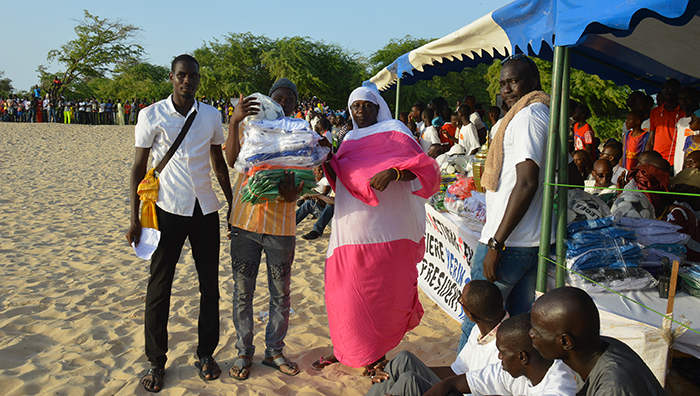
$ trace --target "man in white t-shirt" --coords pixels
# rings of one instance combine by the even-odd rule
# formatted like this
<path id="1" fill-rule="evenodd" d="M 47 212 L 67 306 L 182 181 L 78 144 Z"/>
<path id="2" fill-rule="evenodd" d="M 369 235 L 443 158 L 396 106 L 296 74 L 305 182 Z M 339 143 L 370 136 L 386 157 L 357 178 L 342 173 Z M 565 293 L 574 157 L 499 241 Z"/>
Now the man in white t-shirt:
<path id="1" fill-rule="evenodd" d="M 425 126 L 421 134 L 420 144 L 424 152 L 428 153 L 432 145 L 441 145 L 442 143 L 440 139 L 439 133 L 436 127 L 431 124 L 435 114 L 434 110 L 430 108 L 427 108 L 423 111 L 422 116 L 423 122 Z"/>
<path id="2" fill-rule="evenodd" d="M 372 378 L 373 385 L 367 396 L 402 395 L 414 395 L 419 396 L 443 379 L 482 369 L 492 364 L 498 363 L 498 351 L 496 347 L 496 338 L 500 325 L 508 318 L 507 314 L 503 309 L 503 303 L 500 291 L 496 286 L 486 280 L 477 280 L 466 284 L 459 300 L 463 308 L 465 315 L 478 324 L 473 329 L 468 342 L 451 366 L 435 367 L 428 367 L 409 351 L 402 351 L 385 366 L 381 364 L 376 367 L 376 373 Z"/>
<path id="3" fill-rule="evenodd" d="M 512 315 L 527 312 L 534 301 L 536 284 L 538 254 L 539 250 L 546 146 L 549 120 L 549 108 L 545 103 L 535 102 L 523 107 L 524 102 L 518 102 L 533 91 L 541 91 L 539 72 L 533 60 L 525 56 L 517 56 L 504 59 L 499 81 L 501 96 L 509 107 L 509 113 L 516 112 L 506 127 L 503 137 L 502 166 L 495 191 L 486 191 L 486 222 L 472 260 L 471 279 L 486 279 L 496 284 L 502 291 L 507 311 Z M 464 345 L 473 325 L 465 320 L 462 326 L 463 333 L 460 339 L 460 349 Z M 493 139 L 500 138 L 498 134 Z"/>
<path id="4" fill-rule="evenodd" d="M 471 108 L 467 105 L 461 105 L 458 110 L 461 126 L 458 133 L 458 143 L 464 148 L 467 155 L 474 154 L 480 147 L 477 128 L 474 123 L 472 123 L 470 118 Z"/>
<path id="5" fill-rule="evenodd" d="M 474 125 L 477 131 L 480 143 L 484 144 L 487 133 L 487 129 L 480 116 L 476 111 L 476 99 L 474 95 L 469 95 L 464 98 L 462 102 L 464 105 L 468 105 L 471 110 L 469 115 L 471 123 Z"/>
<path id="6" fill-rule="evenodd" d="M 426 126 L 422 120 L 422 114 L 426 107 L 423 102 L 419 101 L 414 104 L 411 109 L 411 113 L 409 115 L 409 119 L 414 121 L 416 124 L 416 130 L 418 134 L 421 134 Z"/>
<path id="7" fill-rule="evenodd" d="M 499 329 L 496 342 L 501 362 L 476 371 L 470 371 L 464 375 L 455 376 L 442 381 L 423 394 L 429 396 L 448 395 L 452 392 L 465 393 L 470 393 L 475 396 L 488 395 L 547 396 L 572 396 L 576 394 L 577 387 L 574 372 L 560 360 L 552 360 L 543 358 L 533 345 L 529 335 L 530 327 L 530 314 L 521 314 L 504 321 Z"/>
<path id="8" fill-rule="evenodd" d="M 689 127 L 691 116 L 700 106 L 700 91 L 692 87 L 683 87 L 678 94 L 678 100 L 680 108 L 689 116 L 679 119 L 676 125 L 676 134 L 674 152 L 674 162 L 673 169 L 674 175 L 684 169 L 683 168 L 685 157 L 685 144 L 687 137 L 695 135 L 695 132 Z"/>

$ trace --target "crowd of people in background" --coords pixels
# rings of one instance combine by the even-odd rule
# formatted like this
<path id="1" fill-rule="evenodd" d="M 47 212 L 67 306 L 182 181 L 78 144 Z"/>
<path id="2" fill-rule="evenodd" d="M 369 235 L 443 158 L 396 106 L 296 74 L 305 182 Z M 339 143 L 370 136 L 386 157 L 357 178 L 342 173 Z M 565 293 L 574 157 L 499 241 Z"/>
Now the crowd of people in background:
<path id="1" fill-rule="evenodd" d="M 55 99 L 48 94 L 42 98 L 41 96 L 23 97 L 12 95 L 6 98 L 0 98 L 0 122 L 40 122 L 89 125 L 134 125 L 137 120 L 138 112 L 155 102 L 157 99 L 133 99 L 124 101 L 108 99 L 82 98 L 73 100 L 62 97 Z"/>

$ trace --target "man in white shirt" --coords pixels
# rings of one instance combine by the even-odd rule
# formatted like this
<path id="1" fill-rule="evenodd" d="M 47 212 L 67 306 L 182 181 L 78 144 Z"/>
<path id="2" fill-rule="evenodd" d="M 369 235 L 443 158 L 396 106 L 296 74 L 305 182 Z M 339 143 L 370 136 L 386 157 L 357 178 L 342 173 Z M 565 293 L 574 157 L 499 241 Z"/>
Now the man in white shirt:
<path id="1" fill-rule="evenodd" d="M 45 121 L 43 122 L 51 122 L 51 113 L 50 109 L 51 107 L 50 102 L 49 95 L 47 94 L 42 102 L 42 110 L 44 113 L 43 118 Z"/>
<path id="2" fill-rule="evenodd" d="M 496 186 L 486 192 L 487 219 L 472 260 L 471 279 L 486 279 L 496 284 L 502 291 L 507 311 L 512 315 L 527 312 L 531 306 L 535 296 L 538 251 L 540 243 L 540 235 L 545 157 L 549 118 L 549 106 L 539 101 L 530 102 L 542 95 L 539 72 L 533 60 L 520 54 L 504 59 L 500 77 L 500 94 L 510 109 L 508 114 L 512 116 L 502 135 L 501 169 L 486 169 L 487 173 L 492 172 L 497 175 Z M 462 327 L 463 332 L 460 341 L 460 348 L 464 345 L 473 325 L 465 320 Z M 494 146 L 501 135 L 497 133 L 491 143 L 489 157 L 500 154 L 494 151 Z M 482 186 L 486 184 L 482 174 Z"/>
<path id="3" fill-rule="evenodd" d="M 471 110 L 469 115 L 471 123 L 474 124 L 477 131 L 479 140 L 482 145 L 485 141 L 487 133 L 487 129 L 480 116 L 476 111 L 476 98 L 472 95 L 468 95 L 463 99 L 462 104 L 468 106 Z"/>
<path id="4" fill-rule="evenodd" d="M 432 146 L 435 145 L 441 145 L 442 143 L 440 139 L 439 133 L 436 127 L 432 125 L 432 121 L 435 116 L 434 110 L 430 108 L 427 108 L 423 111 L 422 116 L 423 122 L 425 126 L 421 135 L 420 143 L 422 148 L 424 152 L 429 153 Z"/>
<path id="5" fill-rule="evenodd" d="M 106 124 L 106 118 L 105 114 L 106 108 L 106 102 L 103 101 L 105 100 L 101 100 L 99 103 L 99 124 Z"/>
<path id="6" fill-rule="evenodd" d="M 210 177 L 211 163 L 231 210 L 232 191 L 221 147 L 225 140 L 218 110 L 195 100 L 200 75 L 198 62 L 190 55 L 180 55 L 173 60 L 169 77 L 173 85 L 173 95 L 143 110 L 140 114 L 135 130 L 136 153 L 131 175 L 131 224 L 126 236 L 128 242 L 138 244 L 141 232 L 137 188 L 146 173 L 149 154 L 153 153 L 153 166 L 160 162 L 180 133 L 187 118 L 196 112 L 194 120 L 186 136 L 159 176 L 159 188 L 156 212 L 161 236 L 158 246 L 152 257 L 145 307 L 145 352 L 152 366 L 140 382 L 148 392 L 159 392 L 163 387 L 168 337 L 167 328 L 171 288 L 176 266 L 185 239 L 189 239 L 199 279 L 199 289 L 201 294 L 198 326 L 199 342 L 197 349 L 199 376 L 205 380 L 217 379 L 221 372 L 212 355 L 219 341 L 218 276 L 220 233 L 218 211 L 221 206 L 213 190 Z"/>
<path id="7" fill-rule="evenodd" d="M 470 393 L 475 396 L 490 395 L 545 396 L 574 396 L 577 388 L 574 372 L 560 360 L 552 360 L 543 358 L 533 345 L 529 335 L 530 327 L 530 315 L 526 313 L 505 320 L 499 329 L 496 341 L 501 362 L 489 366 L 481 370 L 467 372 L 466 375 L 459 375 L 443 380 L 428 391 L 423 395 L 430 396 L 447 395 L 451 392 Z"/>
<path id="8" fill-rule="evenodd" d="M 86 112 L 85 114 L 86 107 L 86 103 L 84 99 L 81 99 L 78 103 L 78 123 L 81 124 L 86 124 Z"/>
<path id="9" fill-rule="evenodd" d="M 422 114 L 426 107 L 422 101 L 418 101 L 412 106 L 411 111 L 409 115 L 409 119 L 414 121 L 416 124 L 416 130 L 419 135 L 423 132 L 423 130 L 426 126 L 422 120 Z"/>
<path id="10" fill-rule="evenodd" d="M 462 125 L 458 133 L 458 144 L 462 145 L 465 149 L 465 152 L 469 155 L 474 154 L 480 147 L 477 128 L 471 121 L 470 117 L 471 109 L 468 105 L 462 104 L 458 110 L 458 114 Z"/>
<path id="11" fill-rule="evenodd" d="M 676 134 L 674 152 L 674 160 L 673 173 L 676 174 L 683 169 L 685 157 L 685 144 L 687 137 L 697 134 L 689 127 L 691 116 L 700 106 L 700 91 L 692 87 L 683 87 L 678 94 L 678 101 L 681 108 L 687 116 L 678 120 L 676 124 Z"/>
<path id="12" fill-rule="evenodd" d="M 421 395 L 443 379 L 482 369 L 492 364 L 498 363 L 498 351 L 496 347 L 496 337 L 502 323 L 508 318 L 507 314 L 503 309 L 503 302 L 500 291 L 496 286 L 486 280 L 475 280 L 465 285 L 459 300 L 463 308 L 465 315 L 478 324 L 472 330 L 468 342 L 451 366 L 437 367 L 428 367 L 409 351 L 402 351 L 384 366 L 380 363 L 376 368 L 376 374 L 371 378 L 374 384 L 367 394 L 368 396 L 399 395 Z"/>

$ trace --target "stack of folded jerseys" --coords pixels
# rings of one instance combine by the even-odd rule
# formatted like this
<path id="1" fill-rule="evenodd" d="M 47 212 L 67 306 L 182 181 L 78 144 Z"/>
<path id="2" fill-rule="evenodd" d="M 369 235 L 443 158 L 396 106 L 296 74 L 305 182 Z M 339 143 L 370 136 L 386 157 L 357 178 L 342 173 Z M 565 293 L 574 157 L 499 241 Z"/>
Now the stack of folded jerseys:
<path id="1" fill-rule="evenodd" d="M 249 176 L 241 195 L 241 202 L 248 202 L 252 204 L 260 204 L 279 199 L 279 187 L 288 172 L 293 172 L 295 176 L 295 186 L 299 187 L 300 183 L 304 181 L 304 187 L 301 194 L 307 194 L 317 186 L 312 169 L 322 164 L 331 150 L 326 147 L 322 147 L 318 144 L 322 137 L 310 129 L 308 123 L 302 119 L 282 117 L 273 120 L 265 119 L 247 121 L 244 130 L 244 139 L 234 169 Z"/>
<path id="2" fill-rule="evenodd" d="M 685 262 L 686 252 L 686 244 L 690 237 L 686 234 L 678 232 L 681 226 L 663 221 L 654 219 L 636 218 L 627 218 L 623 217 L 614 219 L 617 226 L 626 228 L 634 231 L 638 242 L 643 248 L 642 252 L 643 257 L 638 264 L 653 273 L 656 273 L 661 267 L 661 260 L 666 256 L 671 262 L 676 261 L 682 264 Z"/>
<path id="3" fill-rule="evenodd" d="M 637 238 L 634 231 L 616 226 L 612 217 L 606 218 L 573 222 L 568 225 L 567 253 L 566 257 L 567 267 L 571 270 L 568 275 L 569 283 L 591 292 L 597 292 L 606 291 L 605 286 L 617 291 L 645 289 L 656 284 L 654 278 L 646 271 L 638 267 L 639 262 L 642 258 L 642 248 L 637 242 Z"/>

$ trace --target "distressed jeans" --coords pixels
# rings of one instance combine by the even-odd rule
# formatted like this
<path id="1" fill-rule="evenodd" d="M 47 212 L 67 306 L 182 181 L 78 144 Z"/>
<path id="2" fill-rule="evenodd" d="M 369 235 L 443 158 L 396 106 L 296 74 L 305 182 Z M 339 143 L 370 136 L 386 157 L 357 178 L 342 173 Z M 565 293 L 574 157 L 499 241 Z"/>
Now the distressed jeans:
<path id="1" fill-rule="evenodd" d="M 494 283 L 501 291 L 507 312 L 512 316 L 527 312 L 530 310 L 535 298 L 538 257 L 539 247 L 506 247 L 502 254 L 497 269 L 497 275 L 502 278 Z M 476 248 L 472 262 L 471 273 L 471 279 L 485 279 L 483 271 L 483 262 L 488 250 L 487 244 L 479 243 Z M 467 341 L 474 324 L 465 316 L 462 326 L 462 332 L 459 343 L 458 352 L 463 348 Z"/>
<path id="2" fill-rule="evenodd" d="M 233 227 L 231 233 L 231 245 L 232 267 L 234 282 L 233 311 L 233 320 L 237 335 L 236 347 L 239 355 L 254 356 L 255 348 L 253 344 L 253 297 L 256 286 L 256 281 L 263 251 L 265 252 L 267 265 L 267 278 L 270 297 L 269 302 L 269 320 L 266 328 L 265 339 L 266 348 L 264 357 L 271 357 L 281 354 L 284 347 L 284 339 L 287 333 L 289 321 L 290 301 L 291 266 L 294 258 L 296 237 L 260 234 Z"/>

